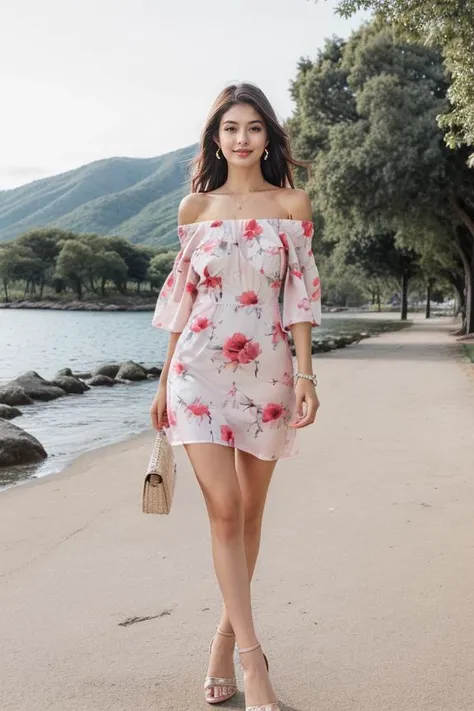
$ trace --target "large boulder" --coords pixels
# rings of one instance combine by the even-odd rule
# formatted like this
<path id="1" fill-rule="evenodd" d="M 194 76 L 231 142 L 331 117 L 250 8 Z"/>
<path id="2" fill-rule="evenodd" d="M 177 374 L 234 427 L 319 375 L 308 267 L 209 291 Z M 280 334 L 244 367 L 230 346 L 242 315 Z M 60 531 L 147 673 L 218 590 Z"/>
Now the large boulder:
<path id="1" fill-rule="evenodd" d="M 13 407 L 4 404 L 0 404 L 0 417 L 6 420 L 10 420 L 22 415 L 21 411 L 15 407 Z"/>
<path id="2" fill-rule="evenodd" d="M 34 437 L 15 425 L 5 420 L 0 419 L 0 467 L 22 465 L 39 462 L 47 457 L 47 453 L 39 441 Z"/>
<path id="3" fill-rule="evenodd" d="M 71 376 L 64 375 L 62 376 L 56 377 L 54 381 L 52 381 L 54 385 L 63 389 L 66 393 L 71 394 L 82 394 L 86 391 L 90 389 L 83 381 L 75 377 Z"/>
<path id="4" fill-rule="evenodd" d="M 6 384 L 6 387 L 19 386 L 23 388 L 29 397 L 34 400 L 47 401 L 59 398 L 66 395 L 66 393 L 63 389 L 56 386 L 44 379 L 34 371 L 28 371 Z"/>
<path id="5" fill-rule="evenodd" d="M 120 369 L 120 364 L 104 364 L 99 366 L 93 371 L 93 375 L 104 375 L 110 378 L 115 378 Z"/>
<path id="6" fill-rule="evenodd" d="M 0 403 L 11 406 L 34 404 L 34 401 L 26 392 L 24 388 L 19 386 L 9 384 L 0 388 Z"/>
<path id="7" fill-rule="evenodd" d="M 115 386 L 115 380 L 105 375 L 97 375 L 87 381 L 87 385 L 92 387 L 101 386 Z"/>
<path id="8" fill-rule="evenodd" d="M 128 361 L 123 363 L 115 377 L 122 380 L 137 381 L 147 380 L 147 370 L 140 365 L 132 361 Z"/>

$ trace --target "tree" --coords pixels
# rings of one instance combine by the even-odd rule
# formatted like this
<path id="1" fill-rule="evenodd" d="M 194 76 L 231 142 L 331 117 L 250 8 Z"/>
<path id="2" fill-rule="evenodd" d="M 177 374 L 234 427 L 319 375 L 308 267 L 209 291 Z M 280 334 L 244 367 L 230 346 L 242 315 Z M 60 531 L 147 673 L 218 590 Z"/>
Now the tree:
<path id="1" fill-rule="evenodd" d="M 463 144 L 474 145 L 474 0 L 338 0 L 337 11 L 346 18 L 361 9 L 374 10 L 378 19 L 393 26 L 398 32 L 418 42 L 425 42 L 441 47 L 446 64 L 452 78 L 452 82 L 448 92 L 451 108 L 439 114 L 440 127 L 448 130 L 446 138 L 448 145 L 453 148 Z"/>
<path id="2" fill-rule="evenodd" d="M 431 48 L 395 39 L 389 30 L 378 30 L 374 25 L 361 28 L 343 47 L 338 41 L 333 52 L 326 51 L 323 61 L 316 61 L 312 68 L 305 64 L 304 73 L 295 83 L 296 119 L 289 127 L 299 132 L 299 141 L 306 142 L 301 133 L 311 136 L 318 132 L 313 128 L 307 95 L 315 85 L 327 92 L 331 105 L 341 101 L 340 119 L 322 127 L 327 137 L 313 157 L 312 177 L 308 185 L 316 211 L 323 219 L 325 238 L 337 241 L 347 239 L 353 234 L 374 237 L 389 234 L 395 235 L 397 247 L 422 253 L 424 241 L 434 234 L 463 254 L 466 285 L 472 284 L 474 279 L 474 263 L 470 262 L 474 240 L 474 221 L 469 218 L 474 211 L 474 177 L 465 164 L 465 150 L 448 150 L 435 118 L 447 106 L 446 95 L 448 82 L 439 52 Z M 468 288 L 466 328 L 474 331 L 474 292 Z M 356 117 L 351 116 L 346 107 L 352 100 Z M 331 86 L 331 76 L 338 78 Z M 318 100 L 324 102 L 324 92 Z"/>
<path id="3" fill-rule="evenodd" d="M 136 283 L 138 294 L 140 291 L 140 286 L 148 277 L 148 266 L 151 258 L 149 248 L 137 247 L 124 238 L 120 237 L 107 237 L 102 239 L 106 249 L 117 252 L 122 258 L 126 264 L 128 269 L 128 279 Z M 126 291 L 126 283 L 122 286 Z"/>
<path id="4" fill-rule="evenodd" d="M 173 251 L 169 251 L 154 256 L 151 260 L 149 266 L 149 279 L 153 287 L 161 287 L 171 270 L 177 253 Z"/>
<path id="5" fill-rule="evenodd" d="M 85 279 L 90 275 L 92 267 L 94 263 L 94 256 L 90 247 L 75 240 L 67 240 L 64 244 L 58 257 L 56 269 L 56 274 L 59 278 L 63 278 L 72 285 L 72 287 L 76 293 L 78 300 L 82 300 L 82 290 Z"/>
<path id="6" fill-rule="evenodd" d="M 29 247 L 14 242 L 8 244 L 1 248 L 0 253 L 0 278 L 3 282 L 5 297 L 5 301 L 9 301 L 8 287 L 9 283 L 19 280 L 23 280 L 36 279 L 41 271 L 42 265 L 40 261 Z"/>
<path id="7" fill-rule="evenodd" d="M 95 255 L 94 261 L 93 274 L 101 280 L 101 295 L 105 297 L 105 286 L 107 281 L 112 281 L 120 291 L 124 282 L 126 282 L 128 273 L 128 268 L 125 262 L 117 252 L 111 251 L 102 251 Z"/>

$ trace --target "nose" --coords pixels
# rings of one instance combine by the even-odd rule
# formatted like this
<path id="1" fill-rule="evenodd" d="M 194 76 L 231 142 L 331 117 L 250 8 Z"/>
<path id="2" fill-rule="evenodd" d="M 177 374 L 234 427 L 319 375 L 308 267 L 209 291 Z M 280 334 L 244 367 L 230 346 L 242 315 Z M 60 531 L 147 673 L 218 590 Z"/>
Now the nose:
<path id="1" fill-rule="evenodd" d="M 239 145 L 239 146 L 246 145 L 247 145 L 248 141 L 246 132 L 244 131 L 243 131 L 238 134 L 237 141 Z"/>

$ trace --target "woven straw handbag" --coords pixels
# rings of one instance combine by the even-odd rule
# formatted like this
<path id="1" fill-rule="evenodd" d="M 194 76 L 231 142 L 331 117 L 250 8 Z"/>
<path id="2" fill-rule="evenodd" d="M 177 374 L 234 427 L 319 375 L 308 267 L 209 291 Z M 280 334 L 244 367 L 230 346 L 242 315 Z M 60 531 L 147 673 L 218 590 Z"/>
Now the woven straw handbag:
<path id="1" fill-rule="evenodd" d="M 176 466 L 172 449 L 165 432 L 162 428 L 157 433 L 145 478 L 142 497 L 142 509 L 143 513 L 163 514 L 169 514 L 171 507 L 175 486 L 176 478 Z"/>

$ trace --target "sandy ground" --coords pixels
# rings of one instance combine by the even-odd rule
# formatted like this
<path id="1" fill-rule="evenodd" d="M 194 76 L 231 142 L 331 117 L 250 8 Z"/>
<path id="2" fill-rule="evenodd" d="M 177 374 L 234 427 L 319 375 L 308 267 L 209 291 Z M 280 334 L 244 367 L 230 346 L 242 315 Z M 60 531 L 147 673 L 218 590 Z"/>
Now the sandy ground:
<path id="1" fill-rule="evenodd" d="M 473 368 L 462 361 L 459 346 L 448 334 L 448 321 L 438 319 L 429 324 L 417 323 L 407 331 L 384 335 L 316 359 L 322 405 L 316 426 L 301 432 L 299 457 L 279 463 L 269 495 L 262 548 L 253 588 L 257 626 L 283 711 L 461 711 L 474 709 L 474 384 Z M 64 473 L 11 489 L 0 495 L 0 711 L 166 711 L 196 711 L 207 708 L 200 691 L 207 664 L 207 647 L 221 606 L 211 563 L 208 524 L 200 493 L 182 451 L 178 451 L 179 479 L 174 510 L 169 517 L 145 516 L 140 511 L 141 485 L 152 439 L 151 433 L 82 457 Z M 244 698 L 241 692 L 222 709 L 244 709 Z"/>

